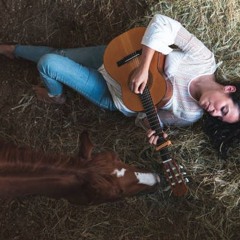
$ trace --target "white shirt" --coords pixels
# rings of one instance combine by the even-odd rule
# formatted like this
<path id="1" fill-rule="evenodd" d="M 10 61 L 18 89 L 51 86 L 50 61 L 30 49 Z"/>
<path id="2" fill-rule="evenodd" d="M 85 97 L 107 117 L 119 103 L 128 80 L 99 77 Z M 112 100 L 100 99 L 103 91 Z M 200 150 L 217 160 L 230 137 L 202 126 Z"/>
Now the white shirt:
<path id="1" fill-rule="evenodd" d="M 173 95 L 170 103 L 165 109 L 163 108 L 158 111 L 158 114 L 160 118 L 165 125 L 175 125 L 182 126 L 192 124 L 202 117 L 203 111 L 196 100 L 191 96 L 189 88 L 192 80 L 200 76 L 213 74 L 216 70 L 217 67 L 213 53 L 200 41 L 193 35 L 188 32 L 179 22 L 168 17 L 158 14 L 156 14 L 149 24 L 146 30 L 141 43 L 153 49 L 166 55 L 165 66 L 164 71 L 166 80 L 171 81 L 173 88 Z M 106 80 L 109 90 L 112 94 L 113 100 L 117 108 L 127 116 L 132 116 L 137 114 L 126 108 L 122 101 L 120 86 L 113 80 L 102 66 L 99 70 Z M 180 50 L 174 50 L 168 46 L 175 44 Z M 142 117 L 140 113 L 138 117 Z"/>

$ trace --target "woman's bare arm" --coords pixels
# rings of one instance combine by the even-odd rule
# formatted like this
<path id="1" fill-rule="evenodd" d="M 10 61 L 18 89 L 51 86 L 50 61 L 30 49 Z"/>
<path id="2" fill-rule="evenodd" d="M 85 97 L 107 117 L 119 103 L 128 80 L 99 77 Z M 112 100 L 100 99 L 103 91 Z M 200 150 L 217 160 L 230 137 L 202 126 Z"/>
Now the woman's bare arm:
<path id="1" fill-rule="evenodd" d="M 135 71 L 131 79 L 131 88 L 134 93 L 139 94 L 143 93 L 143 91 L 146 85 L 148 80 L 148 76 L 150 64 L 152 60 L 155 50 L 143 45 L 141 58 L 140 59 L 140 63 L 136 70 Z"/>

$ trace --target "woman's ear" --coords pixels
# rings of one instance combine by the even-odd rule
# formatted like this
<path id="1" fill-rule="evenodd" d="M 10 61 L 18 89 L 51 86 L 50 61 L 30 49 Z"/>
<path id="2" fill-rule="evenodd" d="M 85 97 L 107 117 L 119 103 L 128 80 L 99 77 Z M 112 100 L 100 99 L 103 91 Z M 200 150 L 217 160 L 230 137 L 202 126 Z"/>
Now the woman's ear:
<path id="1" fill-rule="evenodd" d="M 228 86 L 224 86 L 224 91 L 225 93 L 229 93 L 236 92 L 236 87 L 232 85 L 226 85 Z"/>

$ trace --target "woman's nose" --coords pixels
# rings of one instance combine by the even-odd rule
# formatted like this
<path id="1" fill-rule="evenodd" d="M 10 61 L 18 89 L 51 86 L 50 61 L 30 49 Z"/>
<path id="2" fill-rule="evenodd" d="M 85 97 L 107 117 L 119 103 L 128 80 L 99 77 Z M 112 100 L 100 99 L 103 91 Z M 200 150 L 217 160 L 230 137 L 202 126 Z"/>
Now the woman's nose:
<path id="1" fill-rule="evenodd" d="M 211 111 L 210 114 L 211 115 L 214 117 L 221 117 L 222 115 L 221 116 L 221 111 L 215 109 Z"/>

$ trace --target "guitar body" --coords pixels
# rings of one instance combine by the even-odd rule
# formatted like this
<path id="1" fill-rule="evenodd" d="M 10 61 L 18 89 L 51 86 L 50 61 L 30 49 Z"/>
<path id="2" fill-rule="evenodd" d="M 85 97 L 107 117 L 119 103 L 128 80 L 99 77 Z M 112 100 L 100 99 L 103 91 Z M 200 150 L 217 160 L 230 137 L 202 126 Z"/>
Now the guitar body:
<path id="1" fill-rule="evenodd" d="M 134 71 L 139 65 L 139 61 L 140 55 L 134 57 L 130 60 L 120 66 L 118 65 L 119 61 L 120 61 L 133 53 L 142 49 L 141 41 L 145 31 L 145 27 L 137 27 L 130 30 L 120 35 L 112 40 L 108 45 L 105 51 L 104 56 L 104 64 L 105 68 L 111 77 L 119 83 L 121 87 L 122 93 L 123 102 L 130 110 L 139 112 L 144 110 L 140 99 L 138 95 L 132 92 L 130 88 L 130 80 L 131 76 Z M 165 95 L 167 86 L 165 80 L 161 74 L 164 60 L 164 56 L 161 54 L 156 52 L 153 57 L 150 67 L 148 86 L 151 93 L 152 98 L 154 105 L 157 105 Z"/>

